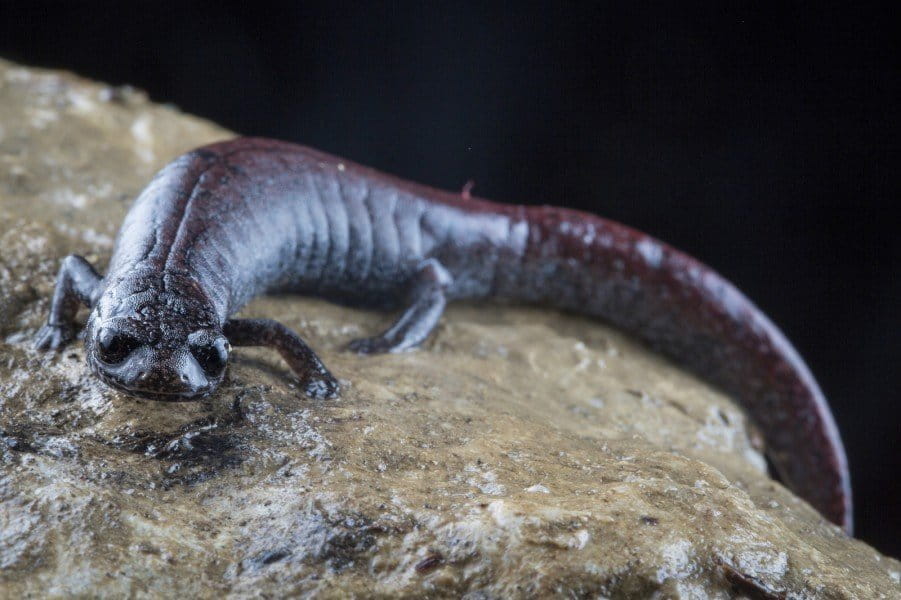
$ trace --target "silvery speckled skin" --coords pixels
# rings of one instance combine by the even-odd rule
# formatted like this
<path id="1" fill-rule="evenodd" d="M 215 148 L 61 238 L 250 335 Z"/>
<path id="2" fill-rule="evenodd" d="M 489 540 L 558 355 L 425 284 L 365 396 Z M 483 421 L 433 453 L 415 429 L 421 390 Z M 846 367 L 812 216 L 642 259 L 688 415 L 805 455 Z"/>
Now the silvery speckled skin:
<path id="1" fill-rule="evenodd" d="M 252 298 L 267 291 L 290 291 L 384 309 L 406 307 L 400 319 L 382 335 L 351 342 L 350 348 L 361 353 L 401 351 L 417 346 L 431 333 L 449 299 L 499 298 L 542 303 L 604 319 L 632 333 L 738 398 L 765 433 L 769 455 L 787 484 L 836 524 L 851 529 L 851 495 L 845 454 L 828 405 L 806 365 L 780 331 L 730 283 L 694 259 L 638 231 L 589 214 L 558 208 L 497 204 L 416 185 L 307 148 L 273 140 L 240 138 L 190 151 L 162 169 L 135 202 L 120 231 L 107 274 L 102 278 L 81 257 L 71 256 L 63 263 L 48 322 L 35 339 L 39 348 L 60 348 L 74 337 L 78 302 L 91 306 L 85 337 L 90 368 L 105 382 L 134 395 L 163 400 L 188 400 L 212 393 L 222 379 L 231 345 L 267 345 L 275 347 L 299 376 L 307 393 L 316 398 L 337 394 L 337 382 L 297 334 L 275 321 L 228 319 Z"/>

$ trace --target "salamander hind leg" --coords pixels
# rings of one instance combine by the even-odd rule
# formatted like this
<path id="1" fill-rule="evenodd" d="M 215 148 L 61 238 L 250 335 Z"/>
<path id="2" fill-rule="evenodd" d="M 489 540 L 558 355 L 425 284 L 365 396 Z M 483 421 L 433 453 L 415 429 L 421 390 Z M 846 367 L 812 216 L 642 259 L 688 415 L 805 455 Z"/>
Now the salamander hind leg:
<path id="1" fill-rule="evenodd" d="M 363 354 L 401 352 L 414 348 L 423 342 L 435 328 L 446 306 L 445 290 L 451 285 L 453 279 L 449 272 L 435 259 L 424 261 L 410 283 L 409 291 L 410 305 L 393 325 L 378 336 L 353 340 L 348 345 L 348 349 Z"/>
<path id="2" fill-rule="evenodd" d="M 47 323 L 38 331 L 34 339 L 35 348 L 41 350 L 59 350 L 74 339 L 77 329 L 75 318 L 80 305 L 91 307 L 95 299 L 95 294 L 102 279 L 93 267 L 82 256 L 70 255 L 63 260 L 57 279 Z"/>
<path id="3" fill-rule="evenodd" d="M 308 346 L 298 334 L 279 322 L 269 319 L 231 319 L 226 322 L 223 331 L 232 346 L 269 346 L 275 348 L 299 378 L 306 395 L 316 399 L 332 398 L 338 396 L 339 384 L 312 349 Z"/>

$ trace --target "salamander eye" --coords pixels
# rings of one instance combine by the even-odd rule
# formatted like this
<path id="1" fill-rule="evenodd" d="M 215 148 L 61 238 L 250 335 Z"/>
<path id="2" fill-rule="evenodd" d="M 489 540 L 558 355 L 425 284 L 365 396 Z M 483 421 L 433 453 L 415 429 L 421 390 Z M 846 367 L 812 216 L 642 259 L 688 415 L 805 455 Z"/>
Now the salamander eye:
<path id="1" fill-rule="evenodd" d="M 108 364 L 119 364 L 141 345 L 140 341 L 132 336 L 124 333 L 109 329 L 103 329 L 97 341 L 97 354 L 102 361 Z"/>
<path id="2" fill-rule="evenodd" d="M 199 364 L 207 375 L 215 377 L 220 375 L 224 369 L 226 365 L 230 348 L 228 341 L 221 336 L 209 344 L 191 346 L 191 352 Z"/>

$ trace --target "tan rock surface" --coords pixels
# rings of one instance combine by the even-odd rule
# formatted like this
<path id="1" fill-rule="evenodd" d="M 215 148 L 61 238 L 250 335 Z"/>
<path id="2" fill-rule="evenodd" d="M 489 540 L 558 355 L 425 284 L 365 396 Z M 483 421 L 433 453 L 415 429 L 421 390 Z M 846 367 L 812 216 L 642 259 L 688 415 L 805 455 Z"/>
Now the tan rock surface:
<path id="1" fill-rule="evenodd" d="M 538 309 L 477 305 L 452 307 L 427 349 L 403 355 L 360 357 L 339 351 L 349 338 L 377 330 L 389 317 L 294 297 L 258 299 L 244 313 L 277 318 L 302 332 L 345 384 L 340 399 L 316 403 L 299 395 L 285 366 L 270 351 L 236 351 L 224 389 L 206 402 L 163 404 L 129 398 L 106 388 L 87 373 L 80 341 L 56 357 L 33 352 L 28 340 L 46 314 L 58 261 L 69 252 L 82 253 L 102 268 L 127 205 L 158 167 L 190 147 L 229 136 L 226 130 L 150 102 L 141 94 L 0 61 L 0 597 L 284 596 L 315 592 L 322 596 L 491 597 L 590 597 L 729 598 L 896 598 L 901 596 L 901 564 L 844 535 L 766 475 L 758 443 L 740 410 L 723 396 L 599 323 Z"/>

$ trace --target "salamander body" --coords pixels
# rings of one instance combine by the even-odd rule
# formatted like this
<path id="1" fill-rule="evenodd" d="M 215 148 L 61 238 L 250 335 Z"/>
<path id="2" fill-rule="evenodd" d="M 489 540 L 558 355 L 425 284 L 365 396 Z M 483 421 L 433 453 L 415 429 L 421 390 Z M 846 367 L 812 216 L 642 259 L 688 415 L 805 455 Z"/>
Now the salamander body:
<path id="1" fill-rule="evenodd" d="M 851 498 L 845 454 L 828 405 L 807 367 L 780 330 L 729 282 L 694 259 L 639 231 L 586 213 L 559 208 L 499 204 L 410 183 L 301 146 L 266 139 L 240 138 L 193 150 L 164 167 L 138 197 L 122 225 L 106 275 L 102 277 L 82 258 L 72 255 L 63 262 L 48 321 L 35 338 L 38 348 L 57 349 L 73 339 L 78 303 L 91 307 L 85 337 L 89 367 L 106 383 L 133 395 L 163 400 L 189 400 L 212 393 L 221 381 L 232 345 L 274 346 L 298 375 L 308 396 L 328 398 L 339 391 L 335 378 L 297 334 L 274 320 L 229 318 L 254 296 L 275 291 L 315 295 L 342 302 L 383 309 L 403 309 L 400 318 L 380 336 L 351 341 L 349 348 L 360 353 L 404 351 L 420 344 L 436 326 L 448 300 L 497 298 L 549 305 L 603 319 L 633 334 L 737 398 L 764 432 L 770 457 L 786 483 L 830 519 L 850 530 Z"/>

